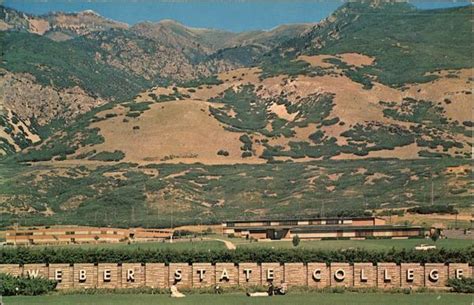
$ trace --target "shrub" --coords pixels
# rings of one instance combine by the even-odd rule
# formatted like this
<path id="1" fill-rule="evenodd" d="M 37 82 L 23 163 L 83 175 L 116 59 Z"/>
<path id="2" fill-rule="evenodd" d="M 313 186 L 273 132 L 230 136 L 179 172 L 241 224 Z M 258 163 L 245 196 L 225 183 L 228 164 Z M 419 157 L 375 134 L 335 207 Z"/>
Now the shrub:
<path id="1" fill-rule="evenodd" d="M 100 152 L 93 156 L 89 158 L 89 160 L 108 161 L 118 161 L 122 160 L 125 156 L 125 155 L 122 151 L 116 150 L 113 152 L 108 152 L 106 151 Z"/>
<path id="2" fill-rule="evenodd" d="M 126 116 L 129 117 L 135 118 L 140 116 L 142 114 L 139 112 L 130 112 L 126 113 Z"/>
<path id="3" fill-rule="evenodd" d="M 226 156 L 226 157 L 229 156 L 229 152 L 225 150 L 219 150 L 217 153 L 217 155 Z"/>
<path id="4" fill-rule="evenodd" d="M 294 235 L 296 236 L 293 236 L 292 243 L 294 247 L 297 247 L 299 245 L 300 241 L 300 239 L 298 235 Z"/>
<path id="5" fill-rule="evenodd" d="M 241 158 L 247 158 L 252 156 L 252 152 L 248 151 L 244 151 L 246 152 L 243 152 L 241 156 L 243 157 Z"/>
<path id="6" fill-rule="evenodd" d="M 245 145 L 241 146 L 241 150 L 246 151 L 251 151 L 252 149 L 252 141 L 250 137 L 246 134 L 245 134 L 241 136 L 240 135 L 239 140 Z"/>
<path id="7" fill-rule="evenodd" d="M 105 118 L 110 118 L 117 117 L 117 114 L 113 113 L 107 113 L 105 116 Z"/>
<path id="8" fill-rule="evenodd" d="M 431 214 L 435 213 L 444 214 L 458 214 L 458 211 L 451 205 L 433 205 L 429 206 L 423 206 L 411 208 L 407 210 L 408 213 L 425 214 Z"/>
<path id="9" fill-rule="evenodd" d="M 150 106 L 151 102 L 143 102 L 139 103 L 129 103 L 125 105 L 130 109 L 131 112 L 138 112 L 142 113 L 145 111 L 150 109 L 149 104 Z"/>
<path id="10" fill-rule="evenodd" d="M 56 281 L 49 280 L 41 277 L 34 278 L 24 277 L 18 277 L 6 274 L 0 274 L 0 295 L 4 296 L 19 295 L 27 295 L 31 296 L 44 294 L 53 290 L 54 290 L 57 284 Z"/>
<path id="11" fill-rule="evenodd" d="M 474 293 L 474 278 L 462 278 L 460 279 L 454 278 L 448 280 L 448 286 L 450 286 L 451 287 L 453 292 L 464 293 Z"/>

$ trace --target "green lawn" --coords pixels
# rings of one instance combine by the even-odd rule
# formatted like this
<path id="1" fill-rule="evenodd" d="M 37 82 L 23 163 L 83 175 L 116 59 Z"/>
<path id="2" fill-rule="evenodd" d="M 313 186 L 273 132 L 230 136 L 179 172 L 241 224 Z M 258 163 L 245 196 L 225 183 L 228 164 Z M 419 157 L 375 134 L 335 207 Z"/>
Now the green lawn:
<path id="1" fill-rule="evenodd" d="M 450 239 L 438 240 L 436 243 L 429 239 L 412 239 L 402 240 L 380 239 L 378 240 L 347 240 L 301 241 L 298 248 L 317 250 L 336 250 L 354 248 L 361 248 L 369 250 L 389 250 L 393 248 L 398 249 L 412 249 L 416 246 L 422 244 L 434 244 L 439 248 L 456 249 L 465 248 L 474 244 L 468 240 Z M 122 243 L 111 243 L 66 245 L 48 246 L 46 247 L 88 248 L 115 249 L 158 249 L 209 251 L 227 249 L 222 241 L 193 239 L 192 241 L 187 239 L 177 242 L 170 243 L 168 242 L 155 242 L 128 244 Z M 209 238 L 215 238 L 230 241 L 239 248 L 293 248 L 292 241 L 267 241 L 251 242 L 247 240 L 239 238 L 229 238 L 219 235 L 213 235 Z M 34 246 L 34 248 L 42 248 L 47 246 Z"/>
<path id="2" fill-rule="evenodd" d="M 110 243 L 88 244 L 67 245 L 49 246 L 34 246 L 34 248 L 52 247 L 83 248 L 90 248 L 113 249 L 161 249 L 184 250 L 198 250 L 202 251 L 213 250 L 225 249 L 224 243 L 220 241 L 214 241 L 194 239 L 191 241 L 189 239 L 171 243 L 167 242 L 157 242 L 135 243 L 131 244 L 121 243 Z"/>
<path id="3" fill-rule="evenodd" d="M 390 304 L 399 305 L 440 305 L 444 304 L 449 305 L 470 305 L 472 301 L 472 296 L 468 295 L 443 293 L 439 294 L 415 294 L 411 295 L 395 294 L 359 293 L 329 294 L 313 293 L 315 294 L 300 294 L 284 296 L 277 296 L 270 298 L 250 298 L 242 294 L 227 294 L 218 296 L 214 295 L 192 295 L 182 299 L 172 299 L 166 295 L 78 295 L 53 295 L 33 297 L 5 297 L 4 301 L 6 305 L 46 305 L 50 304 L 59 305 L 119 305 L 123 304 L 152 305 L 165 305 L 169 304 L 178 305 L 198 305 L 202 304 L 209 305 L 217 304 L 222 305 L 240 305 L 253 304 L 264 305 L 269 304 L 276 305 L 280 304 L 303 305 L 313 304 L 324 305 L 332 305 L 336 304 L 341 305 L 392 305 Z"/>
<path id="4" fill-rule="evenodd" d="M 438 248 L 456 249 L 468 247 L 468 246 L 474 244 L 468 240 L 448 239 L 438 240 L 436 243 L 429 239 L 408 239 L 402 240 L 380 239 L 378 240 L 335 240 L 313 241 L 301 241 L 298 247 L 307 249 L 328 250 L 332 250 L 354 248 L 361 248 L 369 250 L 388 250 L 394 247 L 396 249 L 411 249 L 420 244 L 434 244 Z M 293 246 L 291 241 L 275 241 L 271 242 L 256 242 L 248 243 L 236 242 L 238 247 L 255 247 L 278 248 L 292 248 Z M 235 239 L 231 239 L 233 242 Z"/>

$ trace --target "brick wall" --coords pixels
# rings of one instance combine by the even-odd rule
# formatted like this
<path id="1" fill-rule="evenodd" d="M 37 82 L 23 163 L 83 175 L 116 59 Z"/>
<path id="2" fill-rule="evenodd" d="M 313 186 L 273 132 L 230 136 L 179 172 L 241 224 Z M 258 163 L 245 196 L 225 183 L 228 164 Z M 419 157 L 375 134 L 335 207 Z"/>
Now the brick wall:
<path id="1" fill-rule="evenodd" d="M 353 281 L 353 286 L 357 288 L 361 288 L 376 287 L 377 281 L 377 276 L 376 267 L 371 263 L 355 263 L 353 267 L 354 274 Z"/>
<path id="2" fill-rule="evenodd" d="M 302 263 L 287 263 L 285 264 L 284 265 L 284 280 L 288 285 L 289 286 L 306 286 L 307 284 L 307 266 Z"/>
<path id="3" fill-rule="evenodd" d="M 162 263 L 150 263 L 145 265 L 145 286 L 153 288 L 163 288 L 168 287 L 168 283 L 169 273 L 168 266 Z"/>
<path id="4" fill-rule="evenodd" d="M 239 284 L 239 269 L 235 264 L 231 263 L 218 263 L 215 265 L 216 279 L 216 284 L 223 287 L 236 286 Z"/>
<path id="5" fill-rule="evenodd" d="M 250 262 L 241 264 L 225 263 L 196 263 L 191 265 L 186 263 L 173 263 L 168 265 L 161 263 L 152 263 L 148 264 L 132 263 L 117 264 L 113 263 L 87 264 L 27 264 L 23 265 L 9 264 L 0 265 L 0 273 L 38 277 L 44 277 L 59 281 L 57 289 L 104 288 L 130 288 L 139 287 L 166 288 L 175 283 L 179 287 L 212 287 L 216 285 L 225 287 L 238 285 L 244 287 L 259 285 L 266 285 L 272 280 L 275 286 L 284 281 L 290 286 L 306 286 L 318 288 L 342 286 L 360 288 L 376 287 L 381 289 L 402 288 L 418 288 L 423 287 L 445 289 L 448 278 L 461 277 L 472 277 L 472 267 L 467 264 L 431 264 L 406 263 L 399 265 L 392 263 L 379 263 L 374 266 L 372 263 L 332 263 L 328 266 L 324 263 L 288 263 L 284 264 L 276 263 L 265 263 L 259 264 Z"/>
<path id="6" fill-rule="evenodd" d="M 4 273 L 9 274 L 15 276 L 20 276 L 22 273 L 22 269 L 23 269 L 20 265 L 16 264 L 1 264 L 0 267 L 0 273 Z"/>
<path id="7" fill-rule="evenodd" d="M 169 265 L 169 269 L 168 284 L 170 286 L 174 284 L 178 287 L 192 287 L 192 273 L 191 275 L 192 268 L 189 264 L 185 263 L 173 263 Z"/>
<path id="8" fill-rule="evenodd" d="M 257 263 L 243 263 L 239 264 L 238 282 L 240 286 L 251 286 L 260 285 L 261 283 L 261 270 L 260 265 L 259 267 Z"/>
<path id="9" fill-rule="evenodd" d="M 330 286 L 329 271 L 329 267 L 324 263 L 309 263 L 307 266 L 307 277 L 308 285 L 309 287 L 320 288 L 324 288 Z"/>
<path id="10" fill-rule="evenodd" d="M 215 271 L 215 266 L 209 263 L 196 263 L 192 265 L 192 287 L 197 287 L 195 288 L 204 287 L 210 287 L 214 286 L 216 282 Z"/>
<path id="11" fill-rule="evenodd" d="M 447 286 L 448 274 L 448 266 L 444 264 L 439 264 L 427 263 L 424 267 L 425 271 L 424 278 L 424 286 L 430 288 L 441 288 Z"/>
<path id="12" fill-rule="evenodd" d="M 470 268 L 468 264 L 460 264 L 454 263 L 448 265 L 448 270 L 449 278 L 464 277 L 472 277 L 473 275 L 471 274 L 472 270 L 472 268 Z"/>
<path id="13" fill-rule="evenodd" d="M 145 286 L 145 269 L 144 265 L 137 263 L 124 263 L 121 267 L 121 288 L 136 288 Z"/>
<path id="14" fill-rule="evenodd" d="M 97 281 L 97 288 L 121 288 L 121 267 L 116 264 L 107 263 L 109 264 L 98 264 L 97 271 L 98 280 Z"/>
<path id="15" fill-rule="evenodd" d="M 275 285 L 279 285 L 284 279 L 284 270 L 283 266 L 279 263 L 262 263 L 261 266 L 261 283 L 265 285 L 271 282 Z"/>
<path id="16" fill-rule="evenodd" d="M 330 285 L 333 287 L 349 287 L 353 286 L 353 267 L 348 263 L 331 263 L 330 266 Z"/>
<path id="17" fill-rule="evenodd" d="M 53 264 L 55 265 L 50 265 L 48 269 L 49 278 L 52 279 L 56 280 L 58 282 L 57 287 L 57 289 L 72 289 L 73 287 L 73 268 L 74 267 L 69 264 Z"/>
<path id="18" fill-rule="evenodd" d="M 400 266 L 394 263 L 377 263 L 377 287 L 382 289 L 386 289 L 399 288 L 401 285 L 400 270 Z"/>
<path id="19" fill-rule="evenodd" d="M 75 264 L 73 268 L 73 288 L 97 288 L 97 273 L 98 269 L 96 265 L 92 264 Z"/>
<path id="20" fill-rule="evenodd" d="M 402 263 L 400 267 L 401 271 L 401 288 L 418 288 L 424 286 L 424 268 L 421 264 L 415 263 Z"/>

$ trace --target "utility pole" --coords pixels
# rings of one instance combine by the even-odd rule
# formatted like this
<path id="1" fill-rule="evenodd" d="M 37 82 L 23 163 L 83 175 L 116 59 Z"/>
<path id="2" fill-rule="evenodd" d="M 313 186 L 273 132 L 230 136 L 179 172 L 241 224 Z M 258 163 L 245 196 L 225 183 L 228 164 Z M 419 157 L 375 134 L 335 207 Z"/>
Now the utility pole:
<path id="1" fill-rule="evenodd" d="M 432 169 L 430 170 L 431 178 L 431 205 L 434 205 L 434 190 L 433 175 Z"/>
<path id="2" fill-rule="evenodd" d="M 173 237 L 174 233 L 173 226 L 173 211 L 171 211 L 171 230 L 170 243 L 173 243 Z"/>

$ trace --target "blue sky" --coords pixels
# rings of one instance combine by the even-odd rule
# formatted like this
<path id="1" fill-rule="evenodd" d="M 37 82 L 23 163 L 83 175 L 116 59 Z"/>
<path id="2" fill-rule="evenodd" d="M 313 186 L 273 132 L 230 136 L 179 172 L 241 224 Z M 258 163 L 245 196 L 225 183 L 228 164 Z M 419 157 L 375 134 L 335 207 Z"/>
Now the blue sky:
<path id="1" fill-rule="evenodd" d="M 262 29 L 270 29 L 281 24 L 311 22 L 316 22 L 326 17 L 344 2 L 340 0 L 290 0 L 286 1 L 281 0 L 183 0 L 3 0 L 4 5 L 26 12 L 34 14 L 44 14 L 51 11 L 57 11 L 74 12 L 91 9 L 108 18 L 132 24 L 142 21 L 158 21 L 164 19 L 174 19 L 188 26 L 221 29 L 233 31 L 242 31 Z M 445 1 L 420 1 L 412 1 L 417 6 L 424 9 L 448 7 L 470 4 L 469 0 Z"/>

